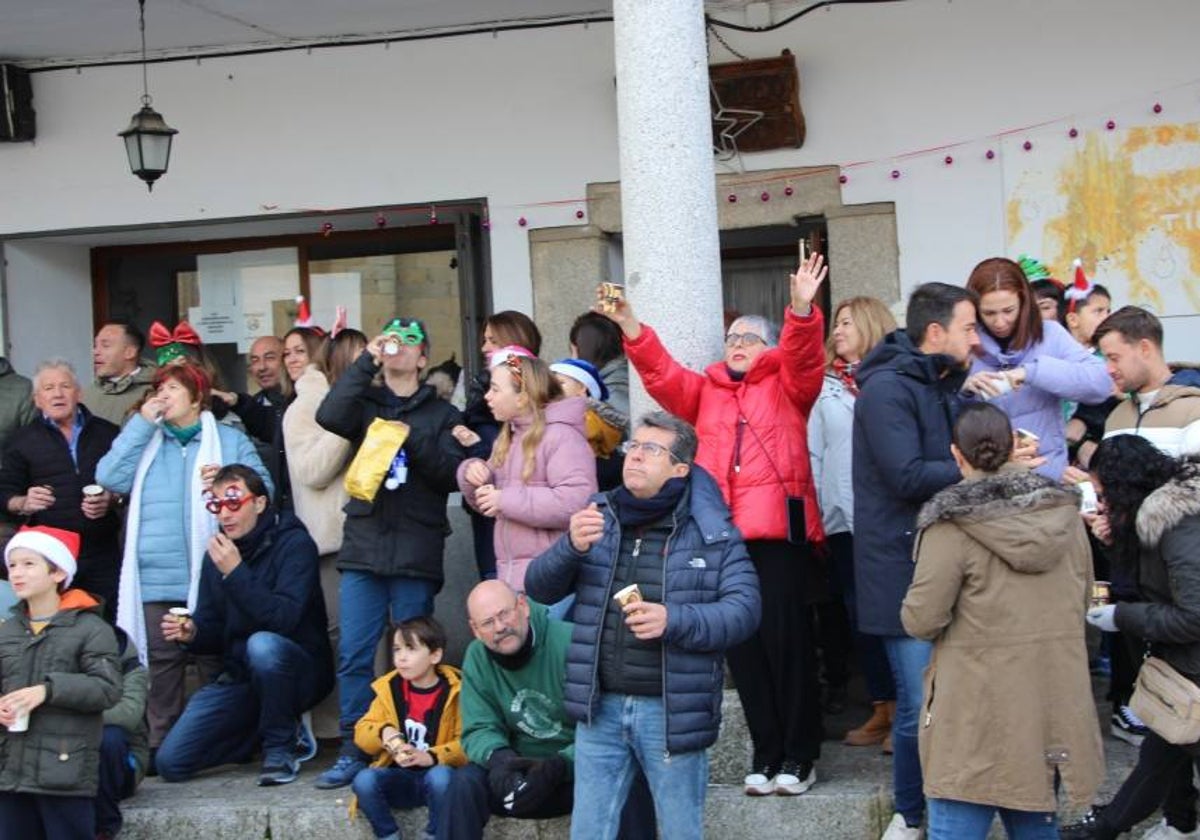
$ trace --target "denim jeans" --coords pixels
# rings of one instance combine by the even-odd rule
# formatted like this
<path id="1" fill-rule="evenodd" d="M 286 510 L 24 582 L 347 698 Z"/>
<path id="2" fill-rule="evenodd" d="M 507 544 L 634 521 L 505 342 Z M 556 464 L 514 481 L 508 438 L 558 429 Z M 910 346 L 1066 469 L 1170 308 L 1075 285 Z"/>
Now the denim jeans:
<path id="1" fill-rule="evenodd" d="M 925 804 L 918 743 L 919 721 L 923 696 L 923 674 L 932 653 L 932 643 L 907 637 L 891 636 L 882 638 L 892 671 L 896 689 L 896 706 L 893 724 L 893 779 L 895 810 L 902 815 L 909 826 L 919 826 L 924 815 Z"/>
<path id="2" fill-rule="evenodd" d="M 360 771 L 353 780 L 352 789 L 357 797 L 358 807 L 370 823 L 376 837 L 386 837 L 397 832 L 399 828 L 392 814 L 393 809 L 407 810 L 425 805 L 428 809 L 428 820 L 425 832 L 430 835 L 436 834 L 439 819 L 454 770 L 449 766 L 437 764 L 428 769 L 404 768 L 393 766 L 370 768 Z"/>
<path id="3" fill-rule="evenodd" d="M 986 840 L 994 817 L 998 812 L 1009 840 L 1058 840 L 1059 836 L 1055 813 L 1022 811 L 947 799 L 930 798 L 928 802 L 929 821 L 927 840 Z"/>
<path id="4" fill-rule="evenodd" d="M 339 726 L 344 749 L 353 748 L 354 726 L 367 710 L 373 696 L 370 685 L 374 678 L 375 653 L 389 618 L 394 625 L 414 617 L 432 614 L 436 584 L 430 580 L 398 576 L 382 576 L 358 570 L 347 570 L 342 572 L 339 588 L 339 611 L 341 623 L 338 654 Z"/>
<path id="5" fill-rule="evenodd" d="M 603 693 L 589 724 L 581 723 L 576 727 L 574 804 L 571 822 L 572 840 L 611 840 L 617 837 L 623 808 L 639 764 L 646 777 L 653 799 L 661 835 L 672 840 L 686 840 L 703 838 L 705 793 L 708 777 L 707 751 L 703 750 L 668 755 L 666 743 L 666 718 L 663 697 Z"/>
<path id="6" fill-rule="evenodd" d="M 246 648 L 249 682 L 236 682 L 223 675 L 195 693 L 157 752 L 156 766 L 162 779 L 169 782 L 183 781 L 206 768 L 250 759 L 258 740 L 262 744 L 264 763 L 292 757 L 300 716 L 319 701 L 331 688 L 328 676 L 323 675 L 312 657 L 294 641 L 274 633 L 259 630 L 248 638 Z"/>
<path id="7" fill-rule="evenodd" d="M 116 836 L 123 826 L 123 817 L 119 805 L 120 801 L 131 796 L 136 786 L 136 762 L 130 750 L 128 735 L 122 727 L 108 723 L 104 726 L 100 754 L 98 791 L 95 800 L 96 832 Z"/>

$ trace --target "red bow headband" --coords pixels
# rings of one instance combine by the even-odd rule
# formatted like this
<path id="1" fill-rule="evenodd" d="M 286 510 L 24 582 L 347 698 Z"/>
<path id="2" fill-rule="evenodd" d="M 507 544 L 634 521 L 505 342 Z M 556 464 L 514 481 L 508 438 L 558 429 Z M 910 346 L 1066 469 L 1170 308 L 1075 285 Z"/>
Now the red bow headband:
<path id="1" fill-rule="evenodd" d="M 184 356 L 182 345 L 187 344 L 198 348 L 202 343 L 198 335 L 187 321 L 182 321 L 175 327 L 174 331 L 169 331 L 166 326 L 159 321 L 155 321 L 151 326 L 149 334 L 149 343 L 157 349 L 157 361 L 160 366 L 168 363 L 177 358 Z"/>

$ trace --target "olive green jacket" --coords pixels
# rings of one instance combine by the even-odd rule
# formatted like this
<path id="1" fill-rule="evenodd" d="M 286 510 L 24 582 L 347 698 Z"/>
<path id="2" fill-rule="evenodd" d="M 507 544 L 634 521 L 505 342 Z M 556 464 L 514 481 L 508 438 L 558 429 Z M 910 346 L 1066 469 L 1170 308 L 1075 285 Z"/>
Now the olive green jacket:
<path id="1" fill-rule="evenodd" d="M 0 623 L 0 696 L 31 685 L 46 685 L 46 701 L 32 711 L 28 732 L 11 733 L 0 727 L 0 791 L 65 796 L 95 796 L 98 787 L 99 757 L 103 728 L 102 713 L 120 700 L 122 683 L 116 638 L 111 627 L 102 620 L 98 601 L 80 590 L 68 590 L 62 597 L 59 610 L 38 635 L 32 632 L 25 603 L 20 601 Z"/>

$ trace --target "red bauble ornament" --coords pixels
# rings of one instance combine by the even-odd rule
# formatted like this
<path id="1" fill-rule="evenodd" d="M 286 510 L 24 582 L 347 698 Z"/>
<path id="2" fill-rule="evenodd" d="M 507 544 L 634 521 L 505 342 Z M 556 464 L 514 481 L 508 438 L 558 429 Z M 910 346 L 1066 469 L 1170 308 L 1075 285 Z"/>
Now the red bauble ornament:
<path id="1" fill-rule="evenodd" d="M 897 169 L 892 169 L 890 175 L 891 179 L 899 179 L 901 176 L 901 172 Z"/>
<path id="2" fill-rule="evenodd" d="M 995 153 L 993 149 L 988 149 L 985 154 L 986 160 L 993 160 L 995 157 Z"/>
<path id="3" fill-rule="evenodd" d="M 763 191 L 760 195 L 760 200 L 763 202 L 768 202 L 770 199 L 770 195 L 768 191 Z"/>
<path id="4" fill-rule="evenodd" d="M 1161 114 L 1163 110 L 1163 106 L 1159 103 L 1156 102 L 1153 106 L 1152 111 L 1156 114 Z"/>
<path id="5" fill-rule="evenodd" d="M 486 230 L 490 230 L 491 224 L 489 220 L 485 219 L 481 222 L 482 229 Z"/>
<path id="6" fill-rule="evenodd" d="M 794 194 L 794 190 L 792 186 L 789 185 L 784 188 L 784 192 L 785 196 L 790 197 Z"/>
<path id="7" fill-rule="evenodd" d="M 727 197 L 727 201 L 730 203 L 736 203 L 738 199 L 736 194 L 731 193 Z"/>
<path id="8" fill-rule="evenodd" d="M 439 222 L 437 213 L 436 208 L 431 208 L 429 219 L 430 225 L 437 225 Z"/>
<path id="9" fill-rule="evenodd" d="M 381 213 L 376 215 L 374 220 L 376 227 L 381 229 L 385 227 L 387 223 L 386 217 Z"/>
<path id="10" fill-rule="evenodd" d="M 846 184 L 849 179 L 847 175 L 841 174 L 838 179 L 840 184 Z"/>
<path id="11" fill-rule="evenodd" d="M 1033 147 L 1032 141 L 1026 140 L 1023 144 L 1022 148 L 1026 151 L 1030 151 Z"/>
<path id="12" fill-rule="evenodd" d="M 1068 130 L 1068 136 L 1072 139 L 1078 138 L 1078 128 L 1073 127 Z"/>
<path id="13" fill-rule="evenodd" d="M 526 217 L 522 216 L 518 219 L 518 225 L 521 227 L 526 227 L 528 223 Z"/>
<path id="14" fill-rule="evenodd" d="M 585 215 L 584 211 L 581 209 L 575 211 L 575 217 L 578 221 L 584 219 Z"/>
<path id="15" fill-rule="evenodd" d="M 1106 123 L 1107 130 L 1114 130 L 1116 126 L 1115 120 L 1108 120 Z"/>
<path id="16" fill-rule="evenodd" d="M 322 235 L 328 237 L 332 232 L 334 228 L 333 224 L 327 221 L 323 223 L 321 227 L 321 231 Z"/>
<path id="17" fill-rule="evenodd" d="M 945 165 L 949 166 L 953 164 L 954 160 L 952 156 L 948 155 L 944 158 Z"/>

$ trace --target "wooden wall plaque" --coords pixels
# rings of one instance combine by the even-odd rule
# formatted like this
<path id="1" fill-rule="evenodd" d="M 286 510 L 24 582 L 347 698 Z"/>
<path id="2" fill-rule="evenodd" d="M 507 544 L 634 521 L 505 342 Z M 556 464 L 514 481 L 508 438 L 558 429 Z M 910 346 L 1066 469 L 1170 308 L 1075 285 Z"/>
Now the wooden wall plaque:
<path id="1" fill-rule="evenodd" d="M 753 59 L 709 66 L 710 78 L 721 108 L 762 112 L 763 117 L 736 135 L 737 150 L 741 152 L 765 151 L 782 148 L 800 148 L 805 141 L 806 127 L 799 99 L 800 82 L 795 57 L 789 50 L 784 50 L 781 56 L 775 58 Z M 723 127 L 714 121 L 714 136 L 718 135 Z M 719 106 L 712 102 L 714 110 Z"/>

